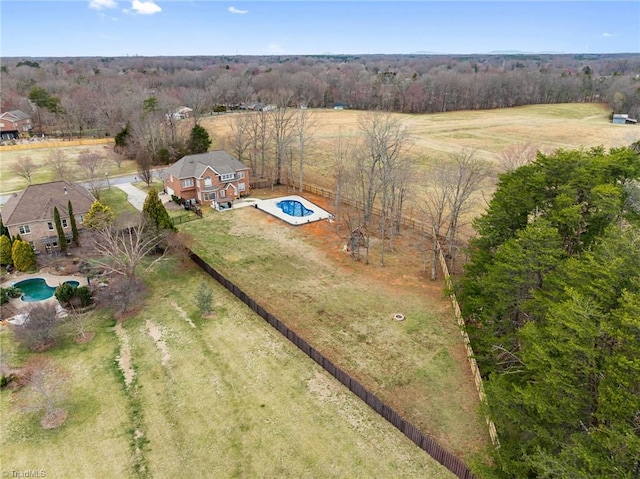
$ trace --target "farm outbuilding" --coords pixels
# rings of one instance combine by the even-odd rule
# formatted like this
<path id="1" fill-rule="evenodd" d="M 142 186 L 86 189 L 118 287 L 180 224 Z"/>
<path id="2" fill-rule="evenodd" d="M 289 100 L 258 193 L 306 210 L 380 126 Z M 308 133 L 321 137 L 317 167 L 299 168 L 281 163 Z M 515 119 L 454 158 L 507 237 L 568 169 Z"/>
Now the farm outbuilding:
<path id="1" fill-rule="evenodd" d="M 635 119 L 629 118 L 629 114 L 613 114 L 612 121 L 612 123 L 617 124 L 637 124 L 637 120 Z"/>

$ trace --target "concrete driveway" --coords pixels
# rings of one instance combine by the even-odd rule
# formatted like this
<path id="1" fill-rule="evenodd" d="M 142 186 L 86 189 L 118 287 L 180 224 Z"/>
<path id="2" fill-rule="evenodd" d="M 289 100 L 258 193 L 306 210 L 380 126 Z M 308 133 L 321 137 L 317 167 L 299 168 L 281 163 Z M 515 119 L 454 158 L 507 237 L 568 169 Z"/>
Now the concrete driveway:
<path id="1" fill-rule="evenodd" d="M 127 195 L 128 200 L 138 211 L 142 211 L 144 203 L 146 198 L 146 194 L 142 191 L 136 187 L 129 183 L 124 184 L 119 184 L 114 186 L 124 191 Z"/>

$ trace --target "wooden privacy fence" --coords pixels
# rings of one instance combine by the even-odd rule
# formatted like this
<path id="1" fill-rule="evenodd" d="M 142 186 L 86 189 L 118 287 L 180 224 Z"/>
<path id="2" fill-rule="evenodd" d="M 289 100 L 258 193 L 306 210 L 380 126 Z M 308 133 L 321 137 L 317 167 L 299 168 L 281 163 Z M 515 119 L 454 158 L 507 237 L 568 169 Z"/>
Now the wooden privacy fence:
<path id="1" fill-rule="evenodd" d="M 325 370 L 340 382 L 376 412 L 389 422 L 419 447 L 459 478 L 464 479 L 475 479 L 474 475 L 461 460 L 446 450 L 431 438 L 423 433 L 415 426 L 403 418 L 393 409 L 387 405 L 348 374 L 334 364 L 305 340 L 266 310 L 233 283 L 226 278 L 197 255 L 189 250 L 189 256 L 197 265 L 255 312 Z"/>
<path id="2" fill-rule="evenodd" d="M 467 356 L 476 387 L 478 391 L 481 402 L 485 404 L 486 398 L 480 373 L 471 345 L 470 340 L 465 328 L 465 324 L 460 307 L 453 289 L 453 285 L 442 249 L 438 240 L 437 244 L 440 264 L 445 280 L 449 293 L 457 323 L 460 329 Z M 495 425 L 487 415 L 486 420 L 488 426 L 490 437 L 494 447 L 498 448 L 500 446 Z"/>
<path id="3" fill-rule="evenodd" d="M 465 323 L 455 293 L 453 293 L 453 284 L 439 240 L 437 244 L 440 266 L 444 275 L 447 286 L 449 290 L 455 317 L 461 332 L 467 356 L 476 387 L 481 401 L 484 404 L 486 400 L 482 379 L 475 358 L 468 335 L 465 328 Z M 328 190 L 303 183 L 303 190 L 320 196 L 335 200 L 336 196 L 333 191 Z M 418 228 L 424 231 L 429 231 L 431 226 L 422 221 L 412 218 L 402 218 L 401 225 L 412 228 Z M 487 415 L 486 420 L 488 427 L 491 440 L 495 448 L 500 446 L 496 428 L 492 420 Z M 342 200 L 340 201 L 354 207 L 362 209 L 362 205 L 349 203 Z M 379 214 L 380 212 L 374 209 L 374 214 Z"/>

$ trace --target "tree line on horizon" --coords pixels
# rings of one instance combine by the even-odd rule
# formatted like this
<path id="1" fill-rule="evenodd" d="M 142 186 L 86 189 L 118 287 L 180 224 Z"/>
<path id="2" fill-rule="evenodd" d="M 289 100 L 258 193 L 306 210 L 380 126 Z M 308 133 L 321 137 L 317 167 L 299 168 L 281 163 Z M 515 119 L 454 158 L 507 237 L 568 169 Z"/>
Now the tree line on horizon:
<path id="1" fill-rule="evenodd" d="M 96 136 L 114 136 L 132 119 L 144 111 L 143 102 L 152 97 L 156 99 L 155 110 L 171 115 L 181 106 L 191 107 L 196 122 L 202 116 L 255 103 L 272 104 L 281 107 L 331 108 L 336 104 L 359 110 L 379 110 L 391 112 L 416 113 L 503 108 L 534 104 L 593 102 L 609 104 L 612 112 L 640 117 L 640 59 L 632 54 L 572 55 L 541 54 L 537 55 L 395 55 L 305 56 L 117 57 L 45 58 L 32 59 L 3 58 L 1 67 L 3 80 L 2 111 L 18 109 L 36 116 L 36 128 L 50 133 L 89 134 Z"/>

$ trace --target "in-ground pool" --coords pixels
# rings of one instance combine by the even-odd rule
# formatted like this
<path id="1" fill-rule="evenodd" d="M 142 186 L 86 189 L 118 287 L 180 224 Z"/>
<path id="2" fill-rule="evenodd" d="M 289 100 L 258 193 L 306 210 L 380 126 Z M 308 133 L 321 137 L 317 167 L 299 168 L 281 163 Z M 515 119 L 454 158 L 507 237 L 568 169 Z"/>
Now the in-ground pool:
<path id="1" fill-rule="evenodd" d="M 21 297 L 22 301 L 29 302 L 35 302 L 47 299 L 53 296 L 56 289 L 56 287 L 49 286 L 43 278 L 33 278 L 24 280 L 14 284 L 13 286 L 20 289 L 23 294 Z M 80 283 L 77 281 L 65 281 L 64 283 L 77 287 Z"/>
<path id="2" fill-rule="evenodd" d="M 314 211 L 305 207 L 300 201 L 294 200 L 284 200 L 277 203 L 276 202 L 276 206 L 281 209 L 284 213 L 294 217 L 303 217 L 313 215 Z"/>
<path id="3" fill-rule="evenodd" d="M 254 202 L 254 207 L 272 215 L 292 225 L 298 225 L 307 224 L 315 221 L 332 218 L 332 215 L 317 205 L 298 195 L 291 195 L 289 196 L 260 200 Z"/>

